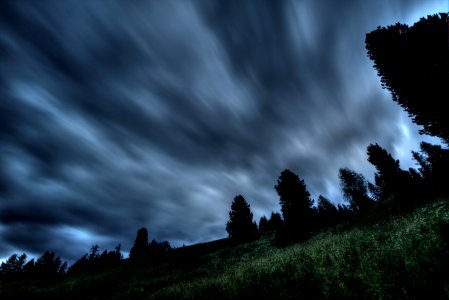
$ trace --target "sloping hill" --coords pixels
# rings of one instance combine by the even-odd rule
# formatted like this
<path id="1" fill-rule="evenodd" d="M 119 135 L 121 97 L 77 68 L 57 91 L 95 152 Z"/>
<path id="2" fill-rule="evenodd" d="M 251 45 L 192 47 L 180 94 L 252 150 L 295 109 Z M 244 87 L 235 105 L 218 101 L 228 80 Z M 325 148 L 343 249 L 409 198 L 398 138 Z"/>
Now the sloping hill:
<path id="1" fill-rule="evenodd" d="M 350 229 L 336 229 L 318 234 L 306 242 L 280 249 L 271 245 L 274 234 L 269 234 L 254 242 L 236 246 L 229 245 L 224 242 L 212 243 L 211 250 L 189 255 L 187 259 L 176 258 L 161 262 L 148 260 L 139 262 L 125 261 L 119 268 L 95 275 L 85 275 L 70 277 L 55 285 L 50 286 L 28 285 L 19 289 L 8 286 L 3 287 L 2 299 L 10 298 L 14 295 L 20 298 L 34 298 L 39 297 L 65 299 L 228 299 L 247 298 L 280 299 L 400 299 L 449 299 L 449 200 L 442 200 L 421 208 L 410 214 L 379 223 Z M 223 248 L 216 249 L 215 245 L 225 243 Z"/>

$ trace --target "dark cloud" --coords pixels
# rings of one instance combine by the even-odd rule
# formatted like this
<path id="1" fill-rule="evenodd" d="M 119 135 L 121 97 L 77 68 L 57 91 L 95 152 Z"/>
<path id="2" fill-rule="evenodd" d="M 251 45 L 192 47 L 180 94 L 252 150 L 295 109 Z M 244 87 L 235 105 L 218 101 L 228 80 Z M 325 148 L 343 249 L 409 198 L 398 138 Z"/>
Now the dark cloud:
<path id="1" fill-rule="evenodd" d="M 50 249 L 72 262 L 96 243 L 109 250 L 120 242 L 126 252 L 131 246 L 138 228 L 146 226 L 152 238 L 182 245 L 224 237 L 230 203 L 237 194 L 244 194 L 257 218 L 279 208 L 274 186 L 281 171 L 288 168 L 299 174 L 315 199 L 320 193 L 337 202 L 341 201 L 337 178 L 338 168 L 349 167 L 371 178 L 374 171 L 366 161 L 366 145 L 376 142 L 389 150 L 406 166 L 411 166 L 410 150 L 415 150 L 421 139 L 416 128 L 383 90 L 364 49 L 364 35 L 379 25 L 416 21 L 417 17 L 436 12 L 438 1 L 330 1 L 118 1 L 1 1 L 0 6 L 0 140 L 0 258 L 21 250 L 36 256 Z"/>

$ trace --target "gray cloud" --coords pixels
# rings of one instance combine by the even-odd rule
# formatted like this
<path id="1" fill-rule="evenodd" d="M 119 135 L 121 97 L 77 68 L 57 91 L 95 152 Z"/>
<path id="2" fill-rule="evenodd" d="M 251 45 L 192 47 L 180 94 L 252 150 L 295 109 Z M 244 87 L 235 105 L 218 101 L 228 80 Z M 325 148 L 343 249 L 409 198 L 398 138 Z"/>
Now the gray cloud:
<path id="1" fill-rule="evenodd" d="M 416 150 L 421 137 L 404 112 L 392 102 L 388 93 L 383 90 L 364 49 L 364 35 L 379 25 L 415 21 L 413 17 L 436 13 L 437 1 L 339 1 L 178 1 L 66 1 L 2 1 L 0 5 L 0 53 L 1 57 L 0 104 L 0 258 L 20 250 L 37 256 L 46 250 L 53 250 L 70 261 L 77 259 L 95 243 L 110 250 L 120 242 L 126 252 L 131 246 L 137 229 L 144 226 L 150 230 L 150 238 L 169 241 L 176 246 L 224 237 L 230 203 L 237 194 L 244 194 L 257 218 L 279 208 L 274 186 L 281 171 L 288 168 L 299 174 L 315 198 L 322 194 L 337 202 L 341 201 L 337 177 L 339 167 L 349 167 L 371 178 L 374 171 L 366 161 L 366 145 L 376 142 L 389 150 L 407 166 L 412 166 L 410 150 Z"/>

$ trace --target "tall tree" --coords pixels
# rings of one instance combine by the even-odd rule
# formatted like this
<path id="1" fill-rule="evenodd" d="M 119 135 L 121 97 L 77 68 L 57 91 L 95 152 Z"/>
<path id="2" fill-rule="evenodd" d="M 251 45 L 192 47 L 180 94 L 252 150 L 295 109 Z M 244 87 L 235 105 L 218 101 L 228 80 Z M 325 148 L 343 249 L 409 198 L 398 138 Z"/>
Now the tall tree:
<path id="1" fill-rule="evenodd" d="M 312 220 L 313 216 L 312 201 L 303 179 L 302 181 L 299 176 L 287 169 L 285 169 L 278 178 L 275 188 L 280 198 L 281 209 L 285 225 L 288 231 L 296 237 L 302 238 L 308 234 L 312 228 Z"/>
<path id="2" fill-rule="evenodd" d="M 420 132 L 442 138 L 445 142 L 449 144 L 449 119 L 447 115 L 446 105 L 448 97 L 447 85 L 449 81 L 449 56 L 448 33 L 448 14 L 441 13 L 421 19 L 411 27 L 407 25 L 398 23 L 387 27 L 380 27 L 366 35 L 365 43 L 369 58 L 374 62 L 374 67 L 381 78 L 382 87 L 388 89 L 397 103 L 408 112 L 414 123 L 424 127 Z"/>
<path id="3" fill-rule="evenodd" d="M 234 198 L 234 199 L 231 205 L 231 210 L 229 213 L 229 220 L 226 225 L 226 229 L 229 235 L 229 237 L 239 241 L 249 240 L 257 236 L 257 226 L 253 219 L 253 215 L 250 209 L 250 205 L 246 201 L 243 196 L 239 195 Z"/>
<path id="4" fill-rule="evenodd" d="M 373 206 L 374 202 L 368 195 L 368 183 L 362 174 L 357 173 L 349 169 L 345 168 L 341 168 L 339 171 L 339 175 L 340 183 L 342 190 L 344 198 L 349 202 L 351 210 L 355 212 L 364 212 L 368 210 Z"/>
<path id="5" fill-rule="evenodd" d="M 130 252 L 129 256 L 131 259 L 135 259 L 139 258 L 144 257 L 148 254 L 148 233 L 147 229 L 143 227 L 137 231 L 137 235 L 134 244 L 131 249 Z"/>
<path id="6" fill-rule="evenodd" d="M 375 184 L 376 196 L 375 194 L 377 200 L 383 200 L 392 195 L 397 191 L 399 183 L 399 178 L 401 171 L 400 167 L 399 160 L 395 160 L 390 153 L 381 147 L 377 144 L 370 144 L 367 148 L 368 161 L 376 168 L 377 172 L 375 175 Z"/>

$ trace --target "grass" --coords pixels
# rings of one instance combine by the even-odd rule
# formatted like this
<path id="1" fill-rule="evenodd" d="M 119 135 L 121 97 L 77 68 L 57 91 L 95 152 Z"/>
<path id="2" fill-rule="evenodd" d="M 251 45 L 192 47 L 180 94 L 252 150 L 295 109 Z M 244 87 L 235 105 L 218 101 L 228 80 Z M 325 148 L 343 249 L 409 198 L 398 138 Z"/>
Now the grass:
<path id="1" fill-rule="evenodd" d="M 118 268 L 99 274 L 72 277 L 52 286 L 24 289 L 22 295 L 29 299 L 41 297 L 47 298 L 84 299 L 233 299 L 241 298 L 298 299 L 421 299 L 449 299 L 449 200 L 442 200 L 421 208 L 410 214 L 379 223 L 339 231 L 335 230 L 318 234 L 306 242 L 282 248 L 272 247 L 273 234 L 267 235 L 254 242 L 218 250 L 181 263 L 166 262 L 157 264 L 149 261 L 135 262 L 126 261 Z M 2 296 L 12 296 L 6 288 Z"/>

